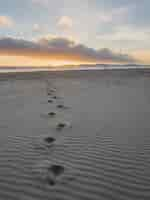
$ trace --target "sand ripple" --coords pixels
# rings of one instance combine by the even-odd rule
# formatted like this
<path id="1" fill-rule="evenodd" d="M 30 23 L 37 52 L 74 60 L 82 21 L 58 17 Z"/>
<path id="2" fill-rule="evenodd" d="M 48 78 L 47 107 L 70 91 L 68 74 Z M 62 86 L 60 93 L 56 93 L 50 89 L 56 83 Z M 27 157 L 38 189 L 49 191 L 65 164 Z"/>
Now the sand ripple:
<path id="1" fill-rule="evenodd" d="M 126 199 L 150 199 L 150 174 L 149 170 L 150 164 L 149 159 L 144 157 L 144 155 L 138 155 L 132 160 L 132 156 L 135 152 L 130 149 L 126 149 L 126 153 L 106 138 L 98 135 L 91 143 L 91 139 L 87 137 L 73 138 L 66 135 L 63 139 L 63 144 L 59 143 L 44 149 L 39 149 L 37 152 L 37 146 L 42 144 L 34 137 L 20 137 L 10 138 L 7 144 L 1 149 L 0 156 L 0 197 L 5 200 L 12 199 L 16 200 L 23 199 L 58 199 L 62 200 L 79 199 L 91 199 L 89 200 L 98 199 Z M 45 177 L 47 177 L 47 169 L 51 166 L 56 166 L 56 173 L 49 172 L 52 180 L 56 180 L 55 184 L 49 184 Z"/>

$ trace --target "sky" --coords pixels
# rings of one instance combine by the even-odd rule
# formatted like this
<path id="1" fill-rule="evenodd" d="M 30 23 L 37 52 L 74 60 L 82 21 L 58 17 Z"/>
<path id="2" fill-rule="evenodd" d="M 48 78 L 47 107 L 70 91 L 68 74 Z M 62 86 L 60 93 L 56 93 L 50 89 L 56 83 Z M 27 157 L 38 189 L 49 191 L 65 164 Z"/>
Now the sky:
<path id="1" fill-rule="evenodd" d="M 116 63 L 123 64 L 133 63 L 142 64 L 150 64 L 150 14 L 149 10 L 150 6 L 150 0 L 54 0 L 4 0 L 6 1 L 0 0 L 0 66 L 35 66 L 64 65 L 69 64 L 73 65 L 80 64 L 86 64 L 107 63 L 112 64 Z"/>

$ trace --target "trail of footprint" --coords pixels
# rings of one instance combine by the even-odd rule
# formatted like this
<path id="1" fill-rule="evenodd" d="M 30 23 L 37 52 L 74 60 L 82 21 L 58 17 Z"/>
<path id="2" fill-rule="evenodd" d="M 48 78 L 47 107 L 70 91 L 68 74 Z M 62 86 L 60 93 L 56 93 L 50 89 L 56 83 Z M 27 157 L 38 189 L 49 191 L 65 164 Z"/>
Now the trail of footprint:
<path id="1" fill-rule="evenodd" d="M 39 162 L 34 166 L 33 167 L 33 172 L 35 172 L 37 178 L 38 176 L 39 180 L 43 181 L 47 184 L 51 186 L 54 186 L 58 180 L 59 181 L 60 181 L 62 176 L 68 171 L 70 171 L 71 170 L 58 163 L 52 163 L 52 162 L 48 160 L 44 160 Z M 62 144 L 56 144 L 56 138 L 55 138 L 51 136 L 45 136 L 41 138 L 35 143 L 35 148 L 40 150 L 41 149 L 48 150 L 55 146 L 60 145 Z M 50 96 L 51 99 L 48 100 L 48 103 L 52 103 L 55 102 L 53 101 L 61 98 L 56 95 L 56 88 L 50 88 L 52 89 L 47 88 L 47 95 Z M 71 124 L 68 122 L 58 122 L 56 126 L 56 130 L 60 131 L 67 127 L 71 127 Z M 67 107 L 63 104 L 58 104 L 56 107 L 59 109 L 63 110 L 69 108 Z M 53 117 L 55 117 L 57 113 L 52 111 L 48 113 L 48 116 Z M 69 176 L 69 177 L 64 178 L 64 180 L 70 181 L 74 179 L 74 178 Z"/>
<path id="2" fill-rule="evenodd" d="M 57 122 L 56 129 L 56 130 L 60 131 L 67 127 L 71 127 L 71 124 L 67 122 L 59 122 L 58 124 Z M 61 110 L 64 110 L 70 108 L 68 107 L 63 104 L 58 104 L 56 107 Z M 54 95 L 52 94 L 56 93 L 56 87 L 55 89 L 51 88 L 50 90 L 49 88 L 49 95 Z M 56 116 L 56 112 L 52 112 L 54 111 L 48 113 L 49 118 L 50 117 L 54 118 Z M 50 97 L 54 99 L 59 99 L 59 97 L 55 95 L 55 96 Z M 49 102 L 47 103 L 53 103 L 53 100 L 51 99 L 47 101 Z"/>

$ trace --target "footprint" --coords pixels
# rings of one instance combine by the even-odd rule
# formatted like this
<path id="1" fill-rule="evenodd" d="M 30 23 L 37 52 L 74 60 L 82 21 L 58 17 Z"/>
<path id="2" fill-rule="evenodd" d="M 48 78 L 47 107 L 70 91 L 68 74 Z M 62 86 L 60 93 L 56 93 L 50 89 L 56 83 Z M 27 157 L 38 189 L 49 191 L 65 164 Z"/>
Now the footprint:
<path id="1" fill-rule="evenodd" d="M 58 123 L 56 129 L 60 131 L 65 128 L 68 127 L 72 128 L 71 127 L 71 124 L 66 122 L 60 122 L 62 123 Z"/>
<path id="2" fill-rule="evenodd" d="M 38 179 L 47 184 L 51 186 L 54 186 L 61 176 L 62 175 L 63 175 L 65 171 L 65 167 L 61 165 L 57 164 L 53 164 L 51 161 L 47 160 L 42 160 L 44 161 L 41 161 L 36 165 L 33 167 L 33 171 Z"/>
<path id="3" fill-rule="evenodd" d="M 61 129 L 66 127 L 66 124 L 64 123 L 59 123 L 57 126 L 58 129 Z"/>
<path id="4" fill-rule="evenodd" d="M 54 89 L 50 89 L 49 92 L 54 93 L 56 92 L 56 89 L 52 88 Z"/>
<path id="5" fill-rule="evenodd" d="M 33 144 L 35 149 L 40 151 L 43 152 L 43 151 L 46 152 L 48 151 L 49 153 L 49 148 L 53 146 L 55 144 L 56 140 L 56 138 L 49 136 L 45 135 L 47 136 L 42 137 L 44 136 L 39 137 L 35 140 Z M 52 148 L 51 151 L 53 150 Z"/>
<path id="6" fill-rule="evenodd" d="M 58 107 L 56 108 L 64 108 L 64 105 L 60 104 L 56 106 Z"/>
<path id="7" fill-rule="evenodd" d="M 47 114 L 51 117 L 55 117 L 56 115 L 56 113 L 54 112 L 50 112 Z"/>
<path id="8" fill-rule="evenodd" d="M 53 162 L 49 160 L 43 160 L 37 163 L 37 164 L 33 166 L 33 173 L 38 180 L 43 184 L 41 185 L 45 184 L 48 186 L 54 186 L 57 184 L 68 184 L 71 182 L 77 180 L 80 175 L 78 171 L 70 166 L 63 165 L 62 163 Z"/>
<path id="9" fill-rule="evenodd" d="M 54 186 L 56 183 L 54 180 L 54 179 L 49 178 L 48 176 L 46 181 L 50 186 Z"/>
<path id="10" fill-rule="evenodd" d="M 48 93 L 48 96 L 54 95 L 52 94 L 55 93 L 57 91 L 54 89 L 50 89 Z"/>
<path id="11" fill-rule="evenodd" d="M 53 103 L 53 100 L 48 100 L 48 103 Z"/>
<path id="12" fill-rule="evenodd" d="M 64 169 L 65 170 L 63 166 L 59 165 L 51 165 L 48 170 L 53 173 L 55 177 L 59 176 L 64 173 Z"/>
<path id="13" fill-rule="evenodd" d="M 52 172 L 53 176 L 51 176 L 51 175 L 47 177 L 47 181 L 49 185 L 54 186 L 56 184 L 57 178 L 58 177 L 62 175 L 64 173 L 65 169 L 63 166 L 59 165 L 51 165 L 48 169 L 49 173 L 51 174 Z"/>
<path id="14" fill-rule="evenodd" d="M 64 104 L 61 104 L 57 105 L 57 108 L 62 109 L 68 109 L 69 107 L 62 105 Z"/>
<path id="15" fill-rule="evenodd" d="M 51 97 L 54 99 L 58 99 L 58 97 L 56 96 Z"/>
<path id="16" fill-rule="evenodd" d="M 48 170 L 49 170 L 49 172 L 53 174 L 54 179 L 53 180 L 52 176 L 48 176 L 47 179 L 47 183 L 51 186 L 53 186 L 58 183 L 65 185 L 70 183 L 70 182 L 74 181 L 78 178 L 79 174 L 80 173 L 76 173 L 78 172 L 72 168 L 61 166 L 63 165 L 57 165 L 53 164 L 55 165 L 51 165 Z"/>
<path id="17" fill-rule="evenodd" d="M 45 137 L 44 140 L 47 144 L 51 144 L 55 142 L 57 140 L 55 138 L 51 137 Z"/>

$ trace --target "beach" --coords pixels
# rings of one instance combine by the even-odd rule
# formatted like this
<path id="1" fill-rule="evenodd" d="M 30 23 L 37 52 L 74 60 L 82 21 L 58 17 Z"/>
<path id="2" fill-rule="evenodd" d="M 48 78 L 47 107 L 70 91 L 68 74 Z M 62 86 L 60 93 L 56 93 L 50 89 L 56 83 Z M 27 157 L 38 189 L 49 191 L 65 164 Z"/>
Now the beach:
<path id="1" fill-rule="evenodd" d="M 99 200 L 150 200 L 150 91 L 150 69 L 117 69 L 115 70 L 94 70 L 39 72 L 5 73 L 0 75 L 0 200 Z"/>

